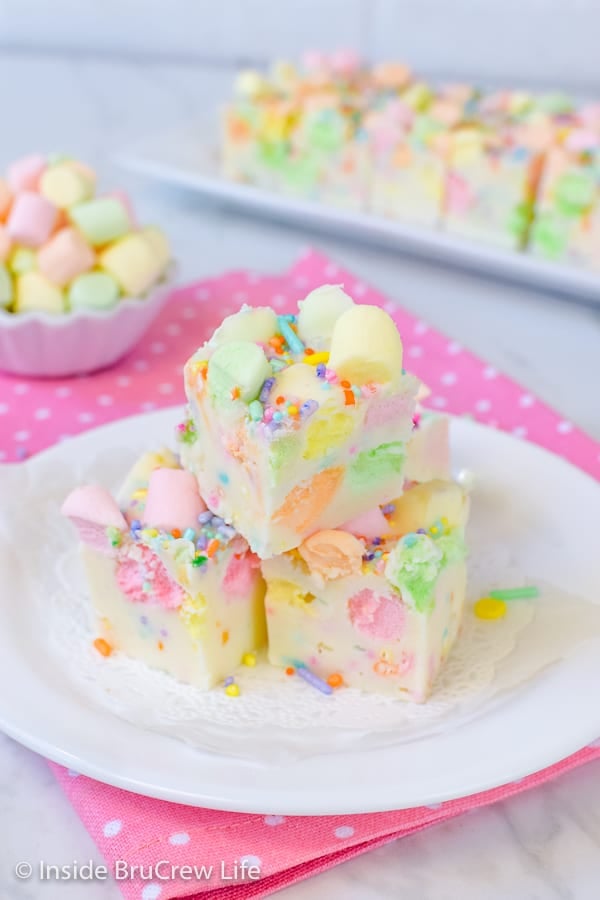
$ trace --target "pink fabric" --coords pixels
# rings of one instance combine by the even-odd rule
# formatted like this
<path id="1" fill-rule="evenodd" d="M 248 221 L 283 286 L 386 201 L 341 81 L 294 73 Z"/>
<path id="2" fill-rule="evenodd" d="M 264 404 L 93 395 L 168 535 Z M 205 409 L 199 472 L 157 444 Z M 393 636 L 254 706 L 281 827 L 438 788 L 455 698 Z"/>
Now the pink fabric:
<path id="1" fill-rule="evenodd" d="M 182 364 L 220 319 L 244 303 L 270 303 L 279 311 L 291 310 L 296 300 L 321 283 L 341 283 L 358 300 L 382 305 L 397 321 L 405 343 L 406 367 L 423 376 L 432 390 L 428 405 L 460 414 L 471 414 L 480 421 L 522 436 L 553 450 L 597 478 L 600 474 L 600 449 L 598 444 L 505 376 L 415 318 L 313 250 L 282 276 L 262 276 L 249 272 L 237 272 L 176 290 L 140 347 L 114 369 L 82 379 L 35 381 L 0 376 L 0 458 L 13 461 L 94 425 L 138 412 L 183 402 Z M 165 859 L 172 865 L 199 864 L 216 867 L 211 881 L 160 881 L 140 877 L 118 883 L 127 900 L 165 900 L 176 897 L 242 900 L 261 897 L 376 846 L 546 782 L 575 767 L 600 757 L 599 741 L 551 767 L 517 782 L 466 798 L 428 807 L 369 815 L 309 817 L 258 816 L 192 808 L 149 799 L 98 783 L 52 764 L 53 771 L 110 866 L 118 859 L 146 867 Z M 244 884 L 220 881 L 221 860 L 230 871 L 235 859 L 260 864 L 262 879 Z"/>

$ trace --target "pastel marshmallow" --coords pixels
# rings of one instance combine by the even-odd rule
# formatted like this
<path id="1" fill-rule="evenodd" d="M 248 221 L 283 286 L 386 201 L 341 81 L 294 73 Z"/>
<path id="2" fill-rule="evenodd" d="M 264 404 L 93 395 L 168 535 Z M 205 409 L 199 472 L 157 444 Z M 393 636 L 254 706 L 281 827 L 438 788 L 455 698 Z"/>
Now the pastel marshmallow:
<path id="1" fill-rule="evenodd" d="M 391 317 L 381 308 L 368 305 L 354 305 L 343 313 L 336 321 L 331 338 L 329 366 L 337 372 L 340 378 L 348 380 L 352 384 L 361 386 L 369 382 L 387 382 L 396 383 L 402 374 L 403 347 L 398 331 Z"/>
<path id="2" fill-rule="evenodd" d="M 197 482 L 192 473 L 179 468 L 156 468 L 151 472 L 148 485 L 146 502 L 143 518 L 144 523 L 150 526 L 167 530 L 178 528 L 183 532 L 188 528 L 198 528 L 198 516 L 208 508 L 200 496 Z"/>
<path id="3" fill-rule="evenodd" d="M 5 262 L 10 255 L 12 243 L 7 230 L 4 226 L 0 225 L 0 261 Z"/>
<path id="4" fill-rule="evenodd" d="M 6 307 L 12 304 L 13 298 L 13 285 L 11 276 L 9 270 L 3 262 L 0 262 L 0 307 Z"/>
<path id="5" fill-rule="evenodd" d="M 68 211 L 71 220 L 83 234 L 87 241 L 93 246 L 102 246 L 123 237 L 131 230 L 131 223 L 126 209 L 123 203 L 115 197 L 101 197 L 73 207 Z"/>
<path id="6" fill-rule="evenodd" d="M 0 222 L 5 221 L 8 215 L 12 201 L 12 195 L 8 183 L 4 178 L 0 178 Z"/>
<path id="7" fill-rule="evenodd" d="M 70 227 L 59 230 L 38 252 L 37 261 L 39 271 L 54 283 L 62 287 L 79 275 L 91 269 L 95 262 L 95 254 L 79 232 L 74 228 Z"/>
<path id="8" fill-rule="evenodd" d="M 47 161 L 45 157 L 39 154 L 32 154 L 15 161 L 9 168 L 7 174 L 7 179 L 11 189 L 15 193 L 19 193 L 25 191 L 37 191 L 40 179 L 47 167 Z"/>
<path id="9" fill-rule="evenodd" d="M 324 285 L 309 293 L 304 300 L 299 302 L 298 327 L 298 334 L 307 345 L 312 348 L 319 348 L 331 339 L 334 327 L 337 321 L 344 312 L 354 306 L 354 301 L 343 290 L 340 285 Z"/>
<path id="10" fill-rule="evenodd" d="M 117 281 L 126 296 L 139 297 L 146 293 L 158 280 L 163 270 L 161 262 L 157 257 L 151 244 L 142 233 L 134 233 L 123 238 L 112 245 L 100 254 L 99 263 L 102 269 L 111 274 Z"/>
<path id="11" fill-rule="evenodd" d="M 57 208 L 42 195 L 29 191 L 25 191 L 16 196 L 8 218 L 7 227 L 10 236 L 15 242 L 31 248 L 38 248 L 47 241 L 51 234 L 57 219 Z"/>
<path id="12" fill-rule="evenodd" d="M 94 192 L 94 180 L 89 178 L 69 161 L 66 161 L 46 169 L 40 179 L 39 187 L 40 193 L 53 203 L 58 209 L 66 209 L 91 199 Z"/>
<path id="13" fill-rule="evenodd" d="M 12 273 L 16 275 L 31 271 L 35 269 L 37 265 L 37 255 L 34 251 L 24 247 L 15 247 L 10 254 L 8 260 L 8 265 Z"/>
<path id="14" fill-rule="evenodd" d="M 63 292 L 60 288 L 49 281 L 41 274 L 35 271 L 30 271 L 18 276 L 16 293 L 15 312 L 21 313 L 32 311 L 37 311 L 55 314 L 61 314 L 65 312 L 65 298 Z"/>
<path id="15" fill-rule="evenodd" d="M 160 269 L 161 274 L 166 270 L 171 258 L 170 246 L 168 240 L 162 231 L 158 228 L 153 226 L 142 228 L 141 233 L 150 246 L 155 258 L 155 263 Z"/>
<path id="16" fill-rule="evenodd" d="M 98 310 L 109 309 L 115 306 L 118 301 L 120 293 L 119 286 L 113 277 L 107 273 L 96 271 L 83 274 L 75 278 L 69 287 L 68 294 L 69 306 L 73 309 L 94 309 Z"/>

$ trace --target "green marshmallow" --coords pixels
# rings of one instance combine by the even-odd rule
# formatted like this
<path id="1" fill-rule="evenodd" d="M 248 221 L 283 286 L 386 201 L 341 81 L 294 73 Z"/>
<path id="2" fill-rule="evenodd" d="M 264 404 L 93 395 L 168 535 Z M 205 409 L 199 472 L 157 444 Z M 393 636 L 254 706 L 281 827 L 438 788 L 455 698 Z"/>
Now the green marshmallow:
<path id="1" fill-rule="evenodd" d="M 12 254 L 9 259 L 8 265 L 13 274 L 22 274 L 36 269 L 36 255 L 34 251 L 23 247 L 18 247 Z"/>
<path id="2" fill-rule="evenodd" d="M 69 215 L 73 223 L 77 226 L 89 243 L 93 246 L 101 246 L 117 239 L 127 234 L 131 229 L 131 223 L 126 209 L 122 202 L 114 197 L 102 197 L 75 206 L 69 210 Z"/>
<path id="3" fill-rule="evenodd" d="M 95 309 L 100 310 L 112 308 L 118 302 L 120 292 L 118 284 L 111 275 L 101 272 L 92 272 L 79 275 L 72 283 L 68 292 L 68 300 L 72 309 Z"/>
<path id="4" fill-rule="evenodd" d="M 13 302 L 13 286 L 10 274 L 4 263 L 0 263 L 0 307 L 7 307 Z"/>
<path id="5" fill-rule="evenodd" d="M 532 237 L 533 242 L 537 249 L 548 259 L 558 259 L 562 257 L 567 247 L 569 234 L 569 227 L 567 222 L 563 219 L 559 219 L 551 215 L 544 215 L 537 220 L 533 228 Z"/>
<path id="6" fill-rule="evenodd" d="M 374 449 L 362 451 L 356 458 L 350 468 L 349 473 L 350 480 L 353 487 L 359 490 L 367 490 L 375 484 L 401 474 L 405 461 L 405 445 L 400 442 L 391 442 L 380 445 Z"/>
<path id="7" fill-rule="evenodd" d="M 557 206 L 564 215 L 577 217 L 586 210 L 593 206 L 596 194 L 596 183 L 592 173 L 588 174 L 581 172 L 568 172 L 558 180 L 555 191 Z"/>
<path id="8" fill-rule="evenodd" d="M 227 404 L 237 399 L 250 403 L 258 397 L 264 381 L 272 375 L 271 368 L 261 348 L 255 344 L 248 341 L 230 341 L 218 347 L 209 361 L 207 380 L 208 389 L 215 402 Z"/>

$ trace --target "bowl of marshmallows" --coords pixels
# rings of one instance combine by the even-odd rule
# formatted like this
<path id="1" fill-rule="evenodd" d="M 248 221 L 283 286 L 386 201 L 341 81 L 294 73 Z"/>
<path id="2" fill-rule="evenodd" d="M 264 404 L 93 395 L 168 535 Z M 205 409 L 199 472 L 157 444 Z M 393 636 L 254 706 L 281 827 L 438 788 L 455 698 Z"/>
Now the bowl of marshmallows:
<path id="1" fill-rule="evenodd" d="M 97 193 L 95 171 L 78 160 L 62 157 L 47 157 L 35 154 L 14 162 L 0 180 L 0 371 L 29 376 L 58 377 L 88 373 L 114 364 L 134 347 L 162 308 L 172 279 L 173 267 L 168 241 L 160 228 L 138 226 L 128 197 L 121 192 Z"/>

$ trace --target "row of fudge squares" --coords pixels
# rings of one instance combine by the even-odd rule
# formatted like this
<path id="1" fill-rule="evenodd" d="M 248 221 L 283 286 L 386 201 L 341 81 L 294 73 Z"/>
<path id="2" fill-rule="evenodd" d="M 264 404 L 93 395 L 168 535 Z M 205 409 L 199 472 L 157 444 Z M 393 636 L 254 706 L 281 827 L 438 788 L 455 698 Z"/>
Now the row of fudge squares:
<path id="1" fill-rule="evenodd" d="M 90 484 L 74 490 L 62 508 L 78 529 L 85 572 L 100 635 L 95 644 L 104 653 L 120 652 L 205 691 L 231 678 L 242 663 L 266 648 L 271 665 L 308 671 L 323 683 L 389 693 L 418 702 L 425 701 L 459 631 L 466 583 L 464 534 L 469 503 L 462 489 L 448 479 L 447 422 L 443 417 L 424 418 L 408 446 L 406 491 L 395 501 L 376 506 L 337 529 L 319 529 L 293 549 L 262 562 L 234 528 L 206 507 L 194 478 L 170 450 L 144 454 L 132 469 L 115 499 L 104 488 Z M 435 476 L 434 480 L 418 482 L 420 475 Z"/>

